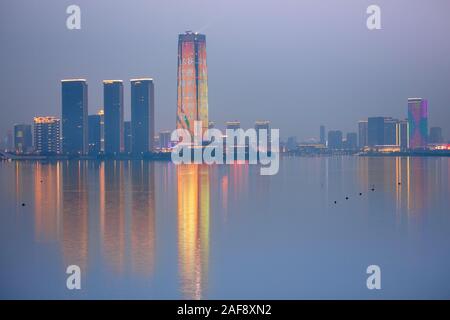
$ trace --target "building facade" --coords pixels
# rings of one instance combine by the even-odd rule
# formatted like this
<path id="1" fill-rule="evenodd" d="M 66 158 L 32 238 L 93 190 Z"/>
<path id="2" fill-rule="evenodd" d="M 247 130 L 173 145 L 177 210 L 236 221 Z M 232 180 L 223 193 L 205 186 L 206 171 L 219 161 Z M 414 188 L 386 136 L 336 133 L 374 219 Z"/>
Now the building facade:
<path id="1" fill-rule="evenodd" d="M 368 146 L 368 121 L 366 120 L 362 120 L 358 122 L 358 144 L 359 148 L 364 148 L 364 147 Z"/>
<path id="2" fill-rule="evenodd" d="M 338 150 L 343 148 L 343 135 L 341 131 L 337 130 L 333 131 L 329 131 L 328 134 L 328 148 L 334 150 Z"/>
<path id="3" fill-rule="evenodd" d="M 101 151 L 101 116 L 97 114 L 95 115 L 89 115 L 88 118 L 88 141 L 89 145 L 88 149 L 88 153 L 92 155 L 98 155 Z"/>

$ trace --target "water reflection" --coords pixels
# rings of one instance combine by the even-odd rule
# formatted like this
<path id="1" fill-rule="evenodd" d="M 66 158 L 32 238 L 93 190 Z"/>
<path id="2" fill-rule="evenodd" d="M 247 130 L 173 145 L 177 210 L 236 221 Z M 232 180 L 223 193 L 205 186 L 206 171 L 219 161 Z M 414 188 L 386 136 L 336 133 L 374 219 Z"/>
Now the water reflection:
<path id="1" fill-rule="evenodd" d="M 131 246 L 132 272 L 144 275 L 150 275 L 154 272 L 155 256 L 155 174 L 154 163 L 139 161 L 137 162 L 132 162 L 131 169 L 131 191 L 132 195 L 131 212 Z"/>
<path id="2" fill-rule="evenodd" d="M 209 232 L 210 202 L 209 167 L 205 165 L 181 165 L 177 167 L 177 189 L 178 205 L 177 209 L 178 217 L 178 236 L 179 266 L 181 282 L 181 290 L 185 298 L 190 299 L 200 299 L 205 296 L 205 289 L 207 282 L 209 255 Z"/>
<path id="3" fill-rule="evenodd" d="M 88 197 L 89 187 L 87 183 L 87 162 L 77 161 L 76 163 L 66 162 L 62 164 L 62 227 L 61 244 L 62 248 L 64 265 L 77 265 L 83 270 L 87 270 L 88 260 Z"/>

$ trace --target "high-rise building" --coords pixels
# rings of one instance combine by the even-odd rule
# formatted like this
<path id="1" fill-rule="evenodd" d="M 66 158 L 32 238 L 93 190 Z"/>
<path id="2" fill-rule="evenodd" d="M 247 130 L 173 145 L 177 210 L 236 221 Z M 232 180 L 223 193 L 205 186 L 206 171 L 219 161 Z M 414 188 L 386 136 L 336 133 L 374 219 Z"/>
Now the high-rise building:
<path id="1" fill-rule="evenodd" d="M 124 124 L 124 152 L 127 153 L 131 153 L 132 137 L 131 122 L 129 121 L 125 121 Z"/>
<path id="2" fill-rule="evenodd" d="M 397 145 L 397 125 L 399 121 L 396 119 L 389 117 L 385 117 L 384 120 L 384 140 L 383 145 Z"/>
<path id="3" fill-rule="evenodd" d="M 169 131 L 163 131 L 159 133 L 159 146 L 161 150 L 170 148 L 171 140 L 171 132 Z"/>
<path id="4" fill-rule="evenodd" d="M 141 78 L 139 79 L 131 79 L 131 113 L 132 145 L 132 153 L 137 154 L 142 154 L 153 150 L 154 128 L 154 83 L 152 78 Z"/>
<path id="5" fill-rule="evenodd" d="M 409 134 L 409 147 L 412 149 L 424 148 L 427 146 L 428 124 L 428 103 L 426 99 L 418 98 L 408 98 L 408 112 Z"/>
<path id="6" fill-rule="evenodd" d="M 429 142 L 432 143 L 443 143 L 443 141 L 442 128 L 438 127 L 431 127 L 430 129 Z"/>
<path id="7" fill-rule="evenodd" d="M 324 145 L 326 145 L 326 139 L 325 135 L 326 135 L 325 131 L 325 127 L 326 126 L 322 125 L 320 127 L 320 143 Z"/>
<path id="8" fill-rule="evenodd" d="M 260 120 L 255 122 L 255 129 L 257 136 L 257 143 L 258 149 L 262 152 L 266 152 L 271 149 L 271 144 L 270 125 L 270 121 L 266 120 Z M 262 148 L 260 142 L 262 137 L 263 138 L 264 138 L 267 143 L 266 148 Z M 265 137 L 261 135 L 264 133 L 259 131 L 262 130 L 266 130 Z"/>
<path id="9" fill-rule="evenodd" d="M 366 120 L 362 120 L 358 122 L 358 144 L 359 148 L 363 148 L 366 146 L 368 146 L 368 121 Z"/>
<path id="10" fill-rule="evenodd" d="M 97 114 L 95 115 L 89 115 L 88 118 L 88 144 L 89 142 L 88 152 L 89 154 L 98 155 L 101 151 L 101 116 Z"/>
<path id="11" fill-rule="evenodd" d="M 176 127 L 189 130 L 192 136 L 194 133 L 194 121 L 201 121 L 203 130 L 208 128 L 208 94 L 207 73 L 206 50 L 206 36 L 201 34 L 188 31 L 184 34 L 180 34 L 178 41 L 178 65 L 177 88 L 177 114 Z"/>
<path id="12" fill-rule="evenodd" d="M 233 130 L 239 129 L 241 128 L 240 121 L 234 120 L 236 121 L 227 121 L 226 124 L 226 129 L 230 129 Z"/>
<path id="13" fill-rule="evenodd" d="M 295 136 L 291 136 L 289 137 L 288 137 L 286 146 L 288 151 L 292 151 L 296 150 L 298 146 L 297 139 Z"/>
<path id="14" fill-rule="evenodd" d="M 343 145 L 343 136 L 341 131 L 337 130 L 333 131 L 329 131 L 328 134 L 328 148 L 334 150 L 342 149 Z"/>
<path id="15" fill-rule="evenodd" d="M 346 138 L 346 149 L 351 150 L 356 150 L 357 148 L 357 133 L 355 132 L 349 132 L 351 133 L 347 133 Z"/>
<path id="16" fill-rule="evenodd" d="M 409 136 L 408 121 L 406 120 L 400 120 L 397 124 L 397 135 L 396 144 L 400 146 L 401 151 L 406 151 L 409 147 Z"/>
<path id="17" fill-rule="evenodd" d="M 124 129 L 123 125 L 124 117 L 123 92 L 123 80 L 103 80 L 104 100 L 104 124 L 105 154 L 115 154 L 123 152 L 124 148 Z"/>
<path id="18" fill-rule="evenodd" d="M 88 88 L 86 80 L 82 79 L 67 79 L 62 81 L 62 151 L 66 154 L 86 154 L 88 150 L 88 96 L 87 94 Z"/>
<path id="19" fill-rule="evenodd" d="M 385 130 L 384 127 L 384 122 L 385 118 L 383 117 L 369 117 L 368 120 L 368 146 L 384 145 L 384 134 Z"/>
<path id="20" fill-rule="evenodd" d="M 58 154 L 61 152 L 60 141 L 60 119 L 50 116 L 45 117 L 34 117 L 34 142 L 35 152 L 46 155 L 53 154 Z"/>
<path id="21" fill-rule="evenodd" d="M 27 153 L 32 151 L 32 134 L 31 125 L 27 124 L 15 124 L 14 127 L 14 148 L 16 153 Z"/>

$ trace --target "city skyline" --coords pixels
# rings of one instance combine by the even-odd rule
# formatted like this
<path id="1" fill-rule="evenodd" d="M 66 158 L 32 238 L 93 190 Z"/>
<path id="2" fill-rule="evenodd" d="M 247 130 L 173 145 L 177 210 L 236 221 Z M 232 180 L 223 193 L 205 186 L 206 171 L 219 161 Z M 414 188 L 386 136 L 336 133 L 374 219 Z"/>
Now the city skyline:
<path id="1" fill-rule="evenodd" d="M 54 115 L 60 117 L 58 81 L 65 78 L 80 77 L 88 79 L 91 86 L 88 98 L 92 114 L 102 105 L 101 81 L 105 79 L 127 79 L 146 75 L 157 80 L 158 88 L 155 104 L 159 109 L 155 132 L 172 128 L 176 108 L 177 34 L 189 29 L 208 35 L 209 118 L 220 124 L 238 118 L 244 127 L 252 127 L 254 119 L 270 119 L 273 126 L 281 128 L 283 138 L 294 135 L 303 141 L 316 135 L 316 125 L 321 124 L 348 132 L 355 130 L 354 123 L 366 116 L 386 115 L 395 118 L 404 118 L 404 99 L 416 96 L 426 97 L 433 108 L 429 115 L 430 124 L 443 128 L 443 135 L 448 138 L 449 94 L 445 87 L 450 81 L 449 63 L 450 45 L 445 39 L 450 23 L 443 13 L 449 5 L 447 1 L 438 1 L 432 7 L 417 1 L 378 1 L 383 10 L 383 28 L 379 31 L 368 31 L 365 24 L 368 1 L 354 1 L 345 6 L 334 4 L 283 1 L 280 5 L 266 1 L 258 2 L 259 14 L 249 25 L 245 23 L 251 15 L 255 2 L 219 1 L 212 4 L 197 0 L 168 7 L 161 1 L 142 2 L 135 7 L 120 3 L 110 6 L 108 15 L 103 15 L 103 2 L 79 1 L 83 12 L 83 25 L 80 31 L 68 31 L 61 18 L 66 5 L 43 0 L 38 4 L 23 5 L 22 1 L 6 1 L 2 4 L 4 16 L 1 36 L 4 44 L 1 61 L 3 86 L 0 105 L 11 112 L 0 119 L 0 132 L 2 136 L 16 123 L 30 122 L 30 118 L 39 115 Z M 125 120 L 130 120 L 130 87 L 124 87 Z M 14 84 L 25 78 L 34 83 L 24 95 Z M 13 20 L 9 10 L 21 10 L 20 18 Z M 129 23 L 117 18 L 127 13 Z M 53 35 L 37 41 L 42 33 Z M 274 39 L 274 45 L 269 45 L 267 39 Z M 21 51 L 21 59 L 13 58 Z M 405 15 L 404 7 L 412 8 Z M 302 117 L 288 116 L 298 114 L 307 115 Z M 153 28 L 159 24 L 165 28 Z"/>

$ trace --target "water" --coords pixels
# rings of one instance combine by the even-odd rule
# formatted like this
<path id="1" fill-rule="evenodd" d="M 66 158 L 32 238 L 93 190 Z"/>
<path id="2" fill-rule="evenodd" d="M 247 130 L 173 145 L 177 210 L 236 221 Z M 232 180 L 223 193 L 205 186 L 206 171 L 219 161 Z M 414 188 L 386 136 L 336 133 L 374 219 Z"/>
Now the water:
<path id="1" fill-rule="evenodd" d="M 322 157 L 318 158 L 282 158 L 277 176 L 260 176 L 258 167 L 250 165 L 216 166 L 176 166 L 169 162 L 113 161 L 67 161 L 46 164 L 35 162 L 0 162 L 0 263 L 0 298 L 40 298 L 235 299 L 309 299 L 450 298 L 450 158 L 400 158 Z M 66 289 L 66 267 L 73 264 L 80 266 L 82 273 L 82 291 Z M 373 263 L 381 267 L 381 290 L 368 290 L 366 268 Z"/>

